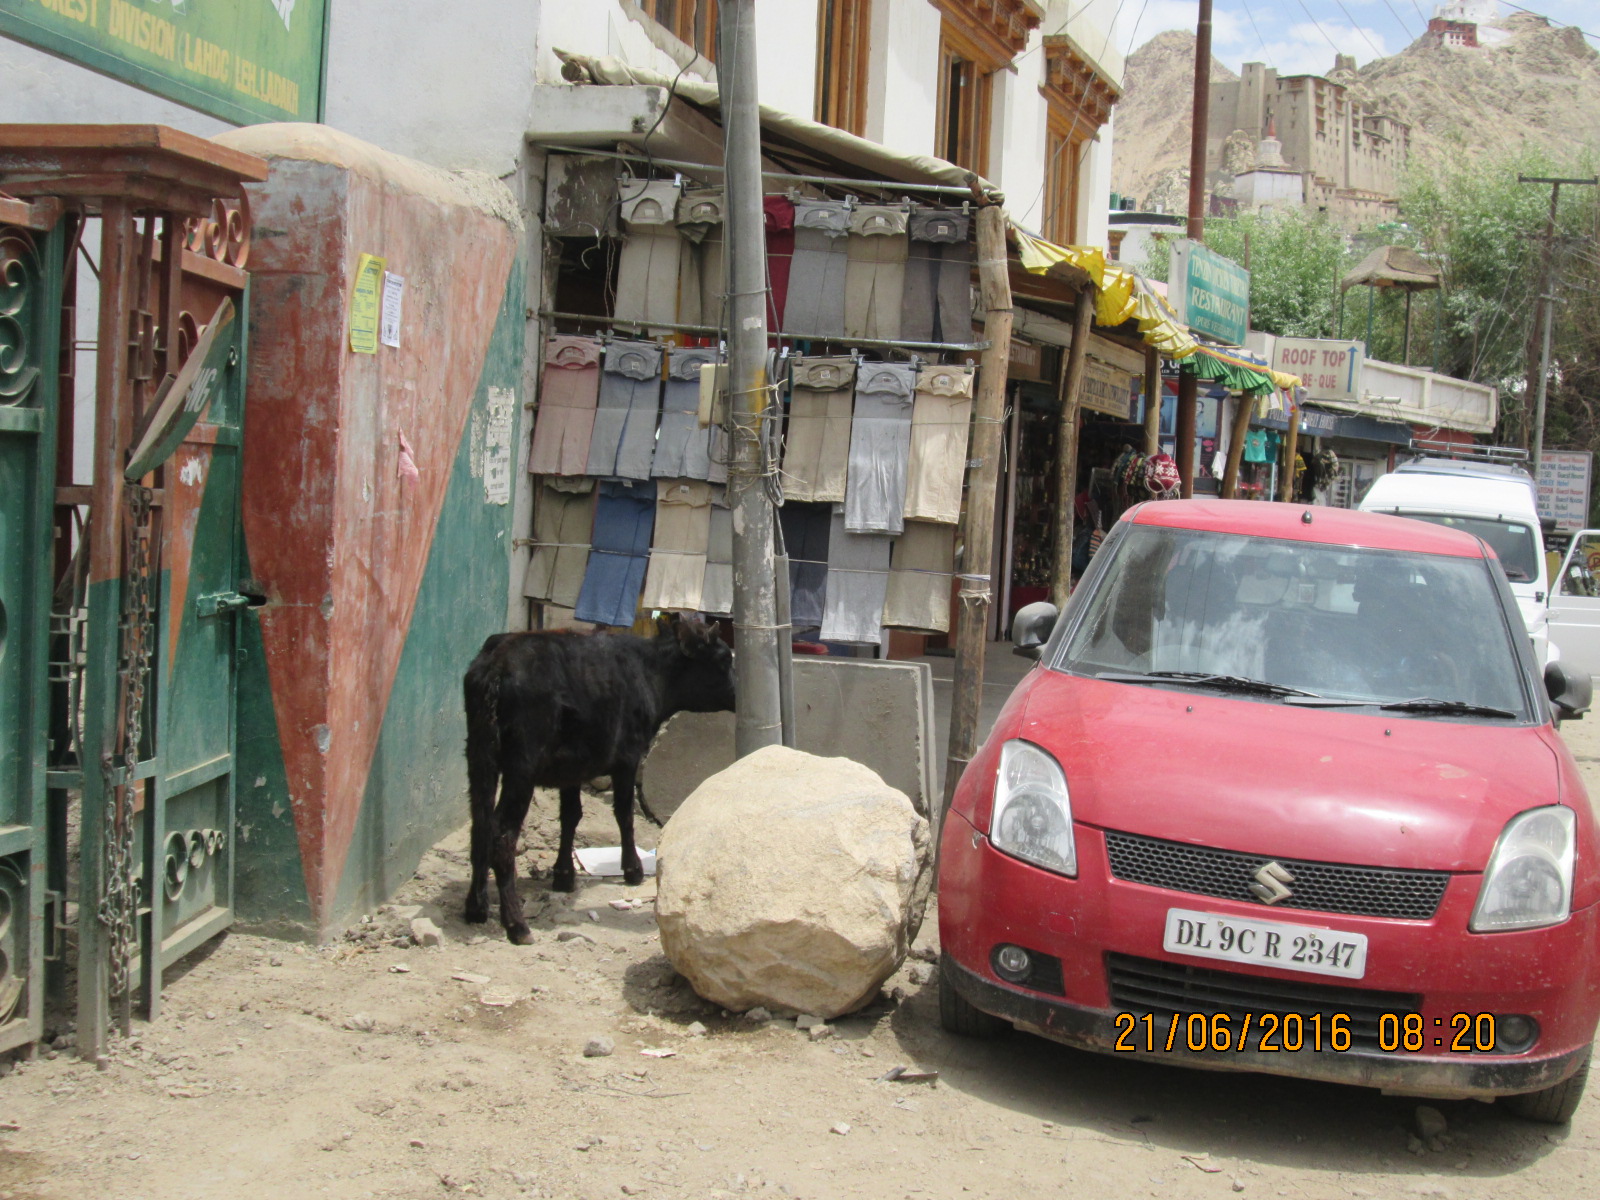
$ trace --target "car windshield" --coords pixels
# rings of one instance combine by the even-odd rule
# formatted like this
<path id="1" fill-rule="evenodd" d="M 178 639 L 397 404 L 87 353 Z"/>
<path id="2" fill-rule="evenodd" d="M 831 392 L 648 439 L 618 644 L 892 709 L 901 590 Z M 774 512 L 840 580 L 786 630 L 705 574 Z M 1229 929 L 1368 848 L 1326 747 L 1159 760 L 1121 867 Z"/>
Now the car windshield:
<path id="1" fill-rule="evenodd" d="M 1400 710 L 1423 716 L 1526 717 L 1528 708 L 1515 649 L 1485 560 L 1324 545 L 1213 532 L 1131 525 L 1053 665 L 1072 672 L 1165 686 L 1212 687 L 1291 704 L 1404 705 Z"/>
<path id="2" fill-rule="evenodd" d="M 1406 512 L 1405 516 L 1442 526 L 1462 530 L 1487 542 L 1497 555 L 1509 581 L 1521 583 L 1532 581 L 1537 577 L 1537 544 L 1532 527 L 1526 523 L 1501 519 Z"/>

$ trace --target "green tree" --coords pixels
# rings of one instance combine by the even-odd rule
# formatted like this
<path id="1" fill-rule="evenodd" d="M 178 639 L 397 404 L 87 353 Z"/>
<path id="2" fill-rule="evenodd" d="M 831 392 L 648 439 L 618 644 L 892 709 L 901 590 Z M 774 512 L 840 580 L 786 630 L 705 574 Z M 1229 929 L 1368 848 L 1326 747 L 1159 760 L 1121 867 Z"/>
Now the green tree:
<path id="1" fill-rule="evenodd" d="M 1206 220 L 1204 244 L 1216 253 L 1240 263 L 1250 262 L 1251 276 L 1251 327 L 1283 337 L 1332 337 L 1335 331 L 1337 286 L 1347 255 L 1344 236 L 1323 214 L 1300 209 Z M 1151 275 L 1164 278 L 1170 262 L 1170 244 L 1160 241 L 1152 243 L 1147 259 Z"/>

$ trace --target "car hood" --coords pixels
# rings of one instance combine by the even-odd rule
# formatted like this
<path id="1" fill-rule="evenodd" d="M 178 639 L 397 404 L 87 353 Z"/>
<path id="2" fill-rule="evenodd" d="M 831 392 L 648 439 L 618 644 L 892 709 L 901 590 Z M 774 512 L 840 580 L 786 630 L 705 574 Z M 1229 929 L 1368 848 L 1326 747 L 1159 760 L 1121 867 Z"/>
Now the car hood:
<path id="1" fill-rule="evenodd" d="M 1038 669 L 1025 681 L 1026 693 L 1009 706 L 1006 736 L 1023 738 L 1050 750 L 1064 768 L 1076 821 L 1103 828 L 1277 857 L 1454 871 L 1482 871 L 1507 818 L 1524 809 L 1554 803 L 1560 796 L 1559 767 L 1550 732 L 1540 727 L 1297 707 L 1212 693 L 1094 680 Z"/>

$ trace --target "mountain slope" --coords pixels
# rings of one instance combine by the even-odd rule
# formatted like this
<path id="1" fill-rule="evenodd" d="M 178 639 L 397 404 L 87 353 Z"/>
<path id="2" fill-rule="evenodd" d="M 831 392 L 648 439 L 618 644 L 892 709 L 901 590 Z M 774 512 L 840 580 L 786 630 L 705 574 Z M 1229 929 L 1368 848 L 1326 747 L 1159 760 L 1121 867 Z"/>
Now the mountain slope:
<path id="1" fill-rule="evenodd" d="M 1162 181 L 1181 171 L 1186 182 L 1190 148 L 1195 39 L 1192 33 L 1173 31 L 1155 35 L 1125 61 L 1124 95 L 1116 107 L 1113 147 L 1112 188 L 1119 193 L 1142 199 Z M 1221 82 L 1238 80 L 1238 76 L 1213 57 L 1211 79 Z"/>

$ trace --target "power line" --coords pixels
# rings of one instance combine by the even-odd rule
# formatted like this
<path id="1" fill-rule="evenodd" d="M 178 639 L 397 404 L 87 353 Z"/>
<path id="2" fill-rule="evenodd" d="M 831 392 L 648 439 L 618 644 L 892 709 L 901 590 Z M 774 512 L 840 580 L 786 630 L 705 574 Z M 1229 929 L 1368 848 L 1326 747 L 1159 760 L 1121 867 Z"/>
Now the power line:
<path id="1" fill-rule="evenodd" d="M 1552 25 L 1556 27 L 1568 27 L 1577 29 L 1583 36 L 1600 41 L 1600 35 L 1585 30 L 1580 27 L 1555 20 L 1547 15 L 1513 2 L 1513 0 L 1502 0 L 1507 6 L 1528 14 L 1542 17 Z"/>
<path id="2" fill-rule="evenodd" d="M 1350 23 L 1352 29 L 1362 37 L 1372 49 L 1376 57 L 1385 57 L 1384 53 L 1372 40 L 1367 34 L 1365 28 L 1360 26 L 1345 6 L 1343 0 L 1334 0 L 1338 7 Z"/>

